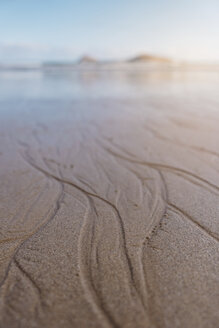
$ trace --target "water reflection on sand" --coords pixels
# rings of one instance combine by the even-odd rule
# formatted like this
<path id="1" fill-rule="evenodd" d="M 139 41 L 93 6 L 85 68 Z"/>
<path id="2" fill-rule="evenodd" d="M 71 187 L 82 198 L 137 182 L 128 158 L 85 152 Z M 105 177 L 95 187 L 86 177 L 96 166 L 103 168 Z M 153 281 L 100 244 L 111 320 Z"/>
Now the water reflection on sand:
<path id="1" fill-rule="evenodd" d="M 13 98 L 26 99 L 58 99 L 93 98 L 98 98 L 102 97 L 113 98 L 124 97 L 128 98 L 145 97 L 151 94 L 163 95 L 167 94 L 179 95 L 183 93 L 195 93 L 202 96 L 203 91 L 212 94 L 217 91 L 219 80 L 219 72 L 218 68 L 206 70 L 195 70 L 166 68 L 160 69 L 145 69 L 144 67 L 136 69 L 132 69 L 129 67 L 115 68 L 111 68 L 101 69 L 56 69 L 33 70 L 19 71 L 0 71 L 0 99 L 15 99 Z"/>

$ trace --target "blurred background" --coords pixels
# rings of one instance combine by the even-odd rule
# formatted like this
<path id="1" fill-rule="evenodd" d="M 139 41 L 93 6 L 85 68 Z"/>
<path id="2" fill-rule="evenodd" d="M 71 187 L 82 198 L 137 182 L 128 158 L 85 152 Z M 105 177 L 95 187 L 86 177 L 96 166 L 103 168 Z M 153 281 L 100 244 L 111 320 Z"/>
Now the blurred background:
<path id="1" fill-rule="evenodd" d="M 172 92 L 180 92 L 190 85 L 203 86 L 209 85 L 209 89 L 217 87 L 219 66 L 219 2 L 215 0 L 185 0 L 181 1 L 167 0 L 118 0 L 107 1 L 97 0 L 90 1 L 60 0 L 0 0 L 0 98 L 34 98 L 79 97 L 90 96 L 94 97 L 105 96 L 143 96 L 153 91 L 164 93 L 171 88 Z"/>

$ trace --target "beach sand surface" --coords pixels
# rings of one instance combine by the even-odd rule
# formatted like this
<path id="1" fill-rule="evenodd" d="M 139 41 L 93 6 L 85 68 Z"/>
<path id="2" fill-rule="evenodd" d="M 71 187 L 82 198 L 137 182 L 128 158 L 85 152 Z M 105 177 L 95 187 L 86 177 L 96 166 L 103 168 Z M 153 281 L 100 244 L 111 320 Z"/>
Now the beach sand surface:
<path id="1" fill-rule="evenodd" d="M 195 82 L 185 84 L 184 79 L 176 91 L 174 82 L 170 81 L 167 88 L 163 80 L 151 88 L 153 81 L 146 84 L 147 93 L 130 97 L 124 95 L 127 89 L 122 88 L 121 95 L 85 96 L 60 99 L 34 97 L 26 99 L 0 99 L 0 224 L 0 328 L 47 328 L 93 327 L 158 328 L 186 328 L 190 327 L 209 328 L 219 327 L 219 123 L 219 98 L 217 94 L 209 91 L 204 84 L 194 89 Z M 86 77 L 85 90 L 95 91 Z"/>

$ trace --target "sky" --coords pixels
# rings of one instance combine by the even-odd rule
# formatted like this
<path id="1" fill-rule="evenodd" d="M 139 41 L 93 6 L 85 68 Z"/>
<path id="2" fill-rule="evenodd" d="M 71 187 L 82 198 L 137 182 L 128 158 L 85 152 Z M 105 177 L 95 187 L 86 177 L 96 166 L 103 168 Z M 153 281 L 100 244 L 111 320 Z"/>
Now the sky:
<path id="1" fill-rule="evenodd" d="M 219 61 L 219 0 L 101 0 L 0 0 L 0 63 L 31 62 L 38 62 L 50 60 L 62 60 L 73 61 L 82 55 L 90 55 L 102 59 L 125 59 L 143 53 L 166 56 L 179 60 L 206 61 Z"/>

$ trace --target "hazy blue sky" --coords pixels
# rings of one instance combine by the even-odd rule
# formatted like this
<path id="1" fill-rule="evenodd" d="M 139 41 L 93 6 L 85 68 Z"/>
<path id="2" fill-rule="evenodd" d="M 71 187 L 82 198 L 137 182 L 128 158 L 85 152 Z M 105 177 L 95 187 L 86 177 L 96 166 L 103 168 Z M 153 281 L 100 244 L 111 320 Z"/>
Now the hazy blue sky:
<path id="1" fill-rule="evenodd" d="M 102 58 L 125 58 L 143 52 L 165 55 L 178 59 L 219 60 L 219 0 L 113 0 L 109 1 L 101 0 L 0 0 L 0 61 L 22 61 L 57 60 L 62 59 L 73 60 L 82 54 L 89 54 Z"/>

